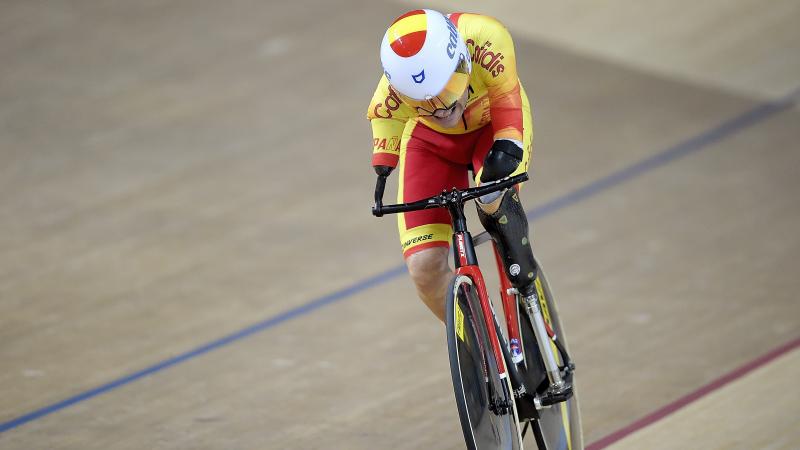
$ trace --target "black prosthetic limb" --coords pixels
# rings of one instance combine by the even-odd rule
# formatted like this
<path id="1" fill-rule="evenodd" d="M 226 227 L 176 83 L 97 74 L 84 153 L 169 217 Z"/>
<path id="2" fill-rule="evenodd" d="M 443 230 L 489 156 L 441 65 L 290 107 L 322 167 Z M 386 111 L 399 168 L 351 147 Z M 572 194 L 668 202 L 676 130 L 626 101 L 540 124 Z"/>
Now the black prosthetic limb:
<path id="1" fill-rule="evenodd" d="M 536 289 L 534 284 L 537 274 L 537 267 L 533 255 L 528 235 L 529 228 L 527 218 L 516 191 L 512 189 L 508 189 L 503 193 L 499 208 L 492 214 L 485 213 L 479 204 L 477 209 L 479 218 L 482 224 L 498 245 L 505 272 L 513 286 L 525 297 L 534 294 Z"/>
<path id="2" fill-rule="evenodd" d="M 510 175 L 517 169 L 523 158 L 523 149 L 514 142 L 506 139 L 501 139 L 495 141 L 484 159 L 481 181 L 486 182 L 491 181 L 495 181 Z"/>
<path id="3" fill-rule="evenodd" d="M 498 245 L 505 272 L 513 286 L 525 297 L 535 294 L 535 281 L 537 274 L 537 269 L 528 237 L 529 228 L 527 218 L 516 191 L 511 188 L 502 193 L 502 199 L 481 199 L 477 208 L 480 221 Z M 501 139 L 494 142 L 485 159 L 481 178 L 482 182 L 494 181 L 510 175 L 517 169 L 523 158 L 523 149 L 513 141 Z M 483 211 L 481 201 L 488 203 L 500 201 L 498 209 L 492 214 L 488 214 Z"/>

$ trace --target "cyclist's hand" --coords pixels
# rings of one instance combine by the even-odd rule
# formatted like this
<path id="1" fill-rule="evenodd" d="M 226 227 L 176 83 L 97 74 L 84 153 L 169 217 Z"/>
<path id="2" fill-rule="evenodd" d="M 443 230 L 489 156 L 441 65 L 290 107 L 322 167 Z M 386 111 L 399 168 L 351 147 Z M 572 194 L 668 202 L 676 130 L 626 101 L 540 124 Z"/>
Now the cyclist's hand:
<path id="1" fill-rule="evenodd" d="M 381 176 L 382 177 L 388 177 L 392 171 L 393 171 L 394 167 L 381 165 L 375 165 L 373 167 L 377 175 Z"/>

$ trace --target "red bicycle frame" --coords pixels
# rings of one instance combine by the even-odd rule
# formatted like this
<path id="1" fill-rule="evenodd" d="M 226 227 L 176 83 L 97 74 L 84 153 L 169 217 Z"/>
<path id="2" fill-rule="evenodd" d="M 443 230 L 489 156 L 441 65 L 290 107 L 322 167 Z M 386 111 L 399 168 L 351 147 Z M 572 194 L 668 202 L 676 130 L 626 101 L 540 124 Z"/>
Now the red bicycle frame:
<path id="1" fill-rule="evenodd" d="M 469 232 L 461 231 L 456 231 L 453 238 L 455 252 L 454 256 L 456 268 L 456 274 L 470 277 L 474 282 L 478 295 L 483 316 L 487 322 L 493 319 L 494 314 L 488 294 L 483 276 L 477 263 L 477 259 L 474 253 L 474 248 Z M 500 340 L 497 334 L 497 330 L 492 323 L 487 323 L 486 328 L 488 332 L 490 344 L 496 361 L 499 373 L 501 378 L 507 376 L 507 370 L 500 345 Z M 508 311 L 508 304 L 514 305 L 513 310 L 513 317 L 517 317 L 516 302 L 503 297 L 504 308 Z M 517 339 L 519 339 L 519 331 L 518 320 L 514 321 Z M 506 319 L 510 320 L 507 312 Z M 501 279 L 506 277 L 503 273 Z"/>
<path id="2" fill-rule="evenodd" d="M 500 297 L 502 302 L 508 333 L 508 342 L 513 344 L 515 342 L 520 346 L 522 342 L 520 327 L 519 312 L 517 299 L 511 284 L 503 269 L 504 265 L 496 243 L 492 241 L 500 285 Z"/>

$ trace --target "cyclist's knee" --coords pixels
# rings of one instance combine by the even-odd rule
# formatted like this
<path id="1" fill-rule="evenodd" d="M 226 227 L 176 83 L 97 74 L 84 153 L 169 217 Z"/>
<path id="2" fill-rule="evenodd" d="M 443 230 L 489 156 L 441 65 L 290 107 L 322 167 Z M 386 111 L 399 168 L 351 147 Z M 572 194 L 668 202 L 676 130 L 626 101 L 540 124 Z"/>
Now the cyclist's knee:
<path id="1" fill-rule="evenodd" d="M 480 197 L 476 202 L 480 212 L 489 215 L 495 214 L 499 209 L 509 189 L 505 189 Z"/>
<path id="2" fill-rule="evenodd" d="M 451 271 L 448 262 L 449 249 L 445 247 L 436 247 L 422 250 L 421 250 L 410 255 L 406 260 L 406 264 L 410 275 L 418 290 L 425 293 L 429 293 L 434 290 L 441 290 L 443 277 L 447 277 Z"/>

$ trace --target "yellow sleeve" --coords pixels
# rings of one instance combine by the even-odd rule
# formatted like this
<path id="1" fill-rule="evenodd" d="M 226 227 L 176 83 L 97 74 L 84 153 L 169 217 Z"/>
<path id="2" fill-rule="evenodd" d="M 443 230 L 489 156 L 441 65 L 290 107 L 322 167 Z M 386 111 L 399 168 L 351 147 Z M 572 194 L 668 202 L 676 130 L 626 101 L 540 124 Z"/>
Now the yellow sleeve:
<path id="1" fill-rule="evenodd" d="M 480 26 L 479 37 L 474 44 L 473 65 L 473 70 L 478 70 L 488 90 L 489 96 L 491 120 L 493 128 L 494 139 L 506 138 L 523 141 L 523 104 L 520 91 L 520 86 L 516 66 L 514 45 L 510 33 L 500 22 L 493 18 L 486 16 L 480 16 Z"/>
<path id="2" fill-rule="evenodd" d="M 399 161 L 400 141 L 406 122 L 414 115 L 411 109 L 401 101 L 397 93 L 391 88 L 386 77 L 382 76 L 368 109 L 367 116 L 371 123 L 373 138 L 373 147 L 372 166 L 381 165 L 395 167 Z"/>

